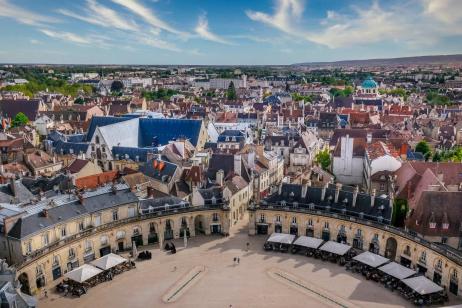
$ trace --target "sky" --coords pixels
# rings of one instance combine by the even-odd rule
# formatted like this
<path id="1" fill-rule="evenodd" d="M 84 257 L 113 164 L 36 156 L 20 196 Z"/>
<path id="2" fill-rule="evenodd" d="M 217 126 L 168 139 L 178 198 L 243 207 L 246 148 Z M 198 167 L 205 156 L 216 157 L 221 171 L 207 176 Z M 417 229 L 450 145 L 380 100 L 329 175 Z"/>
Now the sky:
<path id="1" fill-rule="evenodd" d="M 237 0 L 0 0 L 0 63 L 102 64 L 265 65 L 289 64 L 293 63 L 462 53 L 462 0 Z"/>

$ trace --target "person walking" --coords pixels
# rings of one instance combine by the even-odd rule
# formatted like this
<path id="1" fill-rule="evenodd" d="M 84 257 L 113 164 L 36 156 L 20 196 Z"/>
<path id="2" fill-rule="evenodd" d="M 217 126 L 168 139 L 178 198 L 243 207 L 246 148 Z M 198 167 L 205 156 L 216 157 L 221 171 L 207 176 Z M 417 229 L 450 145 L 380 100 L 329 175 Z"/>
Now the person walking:
<path id="1" fill-rule="evenodd" d="M 246 250 L 248 253 L 250 244 L 248 241 L 246 244 Z"/>
<path id="2" fill-rule="evenodd" d="M 238 256 L 237 261 L 238 265 L 240 262 L 240 258 Z"/>
<path id="3" fill-rule="evenodd" d="M 233 263 L 236 264 L 237 258 L 235 257 L 234 256 Z"/>

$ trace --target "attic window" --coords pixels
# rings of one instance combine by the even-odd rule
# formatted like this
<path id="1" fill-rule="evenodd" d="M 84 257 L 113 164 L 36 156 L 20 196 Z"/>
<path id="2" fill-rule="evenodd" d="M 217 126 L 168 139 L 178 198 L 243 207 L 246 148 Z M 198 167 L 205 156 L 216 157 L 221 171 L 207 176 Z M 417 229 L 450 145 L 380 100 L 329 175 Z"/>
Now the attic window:
<path id="1" fill-rule="evenodd" d="M 449 229 L 449 223 L 443 223 L 442 226 L 443 229 L 445 230 Z"/>
<path id="2" fill-rule="evenodd" d="M 435 229 L 436 227 L 436 222 L 430 222 L 429 227 L 431 229 Z"/>

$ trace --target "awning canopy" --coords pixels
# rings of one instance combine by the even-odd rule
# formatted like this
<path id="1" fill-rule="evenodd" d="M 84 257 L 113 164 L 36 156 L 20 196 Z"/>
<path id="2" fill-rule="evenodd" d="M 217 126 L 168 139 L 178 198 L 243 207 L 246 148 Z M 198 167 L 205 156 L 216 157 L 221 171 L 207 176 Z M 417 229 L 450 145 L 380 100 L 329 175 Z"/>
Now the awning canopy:
<path id="1" fill-rule="evenodd" d="M 77 282 L 81 283 L 101 273 L 103 271 L 89 264 L 85 264 L 65 274 L 65 278 L 66 277 Z"/>
<path id="2" fill-rule="evenodd" d="M 292 244 L 295 238 L 295 235 L 282 233 L 272 233 L 268 239 L 267 242 L 277 243 L 286 244 Z"/>
<path id="3" fill-rule="evenodd" d="M 100 269 L 105 270 L 109 269 L 115 266 L 125 262 L 127 261 L 126 259 L 116 254 L 112 253 L 109 254 L 104 256 L 98 259 L 91 262 L 92 265 Z"/>
<path id="4" fill-rule="evenodd" d="M 331 253 L 342 256 L 346 254 L 351 248 L 351 246 L 344 244 L 332 241 L 329 241 L 325 243 L 319 248 L 322 252 L 323 251 Z"/>
<path id="5" fill-rule="evenodd" d="M 404 283 L 416 292 L 422 295 L 430 294 L 442 291 L 444 289 L 435 283 L 424 276 L 416 276 L 418 277 L 414 277 L 401 280 Z"/>
<path id="6" fill-rule="evenodd" d="M 399 264 L 395 262 L 392 262 L 377 268 L 381 271 L 393 277 L 401 280 L 409 277 L 417 273 L 413 270 Z"/>
<path id="7" fill-rule="evenodd" d="M 388 259 L 377 254 L 372 253 L 368 251 L 366 251 L 354 257 L 353 259 L 359 262 L 374 268 L 378 267 L 390 261 Z"/>
<path id="8" fill-rule="evenodd" d="M 318 238 L 303 236 L 301 236 L 292 244 L 309 248 L 317 249 L 323 242 L 323 240 Z"/>

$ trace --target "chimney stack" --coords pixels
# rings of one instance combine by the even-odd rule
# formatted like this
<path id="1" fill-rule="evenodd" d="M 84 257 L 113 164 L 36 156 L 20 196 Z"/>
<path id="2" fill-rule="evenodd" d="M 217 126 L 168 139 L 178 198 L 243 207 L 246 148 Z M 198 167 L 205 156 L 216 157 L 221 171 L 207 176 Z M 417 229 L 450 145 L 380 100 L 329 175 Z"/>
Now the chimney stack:
<path id="1" fill-rule="evenodd" d="M 237 175 L 241 176 L 242 174 L 241 170 L 242 166 L 242 156 L 240 154 L 236 154 L 235 156 L 234 154 L 234 173 Z"/>
<path id="2" fill-rule="evenodd" d="M 371 200 L 371 207 L 374 207 L 375 203 L 376 191 L 376 189 L 372 189 Z"/>
<path id="3" fill-rule="evenodd" d="M 216 173 L 216 184 L 218 184 L 221 188 L 224 184 L 224 171 L 220 169 Z"/>

